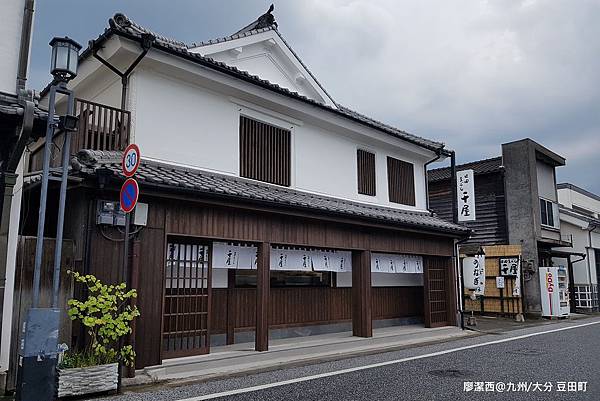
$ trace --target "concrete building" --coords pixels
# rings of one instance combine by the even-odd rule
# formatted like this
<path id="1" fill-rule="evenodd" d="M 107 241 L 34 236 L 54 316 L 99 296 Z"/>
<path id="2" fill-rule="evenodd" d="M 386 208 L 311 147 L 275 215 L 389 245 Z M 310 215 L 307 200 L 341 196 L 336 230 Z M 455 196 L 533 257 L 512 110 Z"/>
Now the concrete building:
<path id="1" fill-rule="evenodd" d="M 560 251 L 578 253 L 578 257 L 555 257 L 552 262 L 556 265 L 571 266 L 571 289 L 573 294 L 572 307 L 584 312 L 598 311 L 598 277 L 600 277 L 600 197 L 584 189 L 569 183 L 559 183 L 558 188 L 558 199 L 560 206 L 560 228 L 562 235 L 572 239 L 572 246 L 567 248 L 559 248 Z"/>
<path id="2" fill-rule="evenodd" d="M 540 287 L 538 273 L 538 266 L 551 266 L 553 248 L 570 246 L 570 239 L 561 235 L 555 168 L 565 165 L 565 159 L 529 138 L 502 144 L 502 156 L 464 164 L 457 167 L 457 171 L 472 169 L 474 173 L 475 187 L 476 220 L 464 224 L 475 232 L 465 244 L 469 246 L 514 245 L 521 245 L 521 261 L 525 312 L 534 315 L 541 315 Z M 430 208 L 441 217 L 450 220 L 452 215 L 450 184 L 450 168 L 432 169 L 428 173 Z"/>

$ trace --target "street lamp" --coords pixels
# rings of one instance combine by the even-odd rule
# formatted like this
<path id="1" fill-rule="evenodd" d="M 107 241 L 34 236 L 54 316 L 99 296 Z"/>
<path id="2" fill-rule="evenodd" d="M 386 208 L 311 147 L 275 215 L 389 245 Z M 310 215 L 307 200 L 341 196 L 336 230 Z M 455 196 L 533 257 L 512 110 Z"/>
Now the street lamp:
<path id="1" fill-rule="evenodd" d="M 67 82 L 75 77 L 77 74 L 79 51 L 81 49 L 81 45 L 67 37 L 62 38 L 58 37 L 54 37 L 49 44 L 52 48 L 51 65 L 51 73 L 57 81 Z"/>
<path id="2" fill-rule="evenodd" d="M 56 392 L 56 381 L 55 376 L 57 357 L 58 338 L 61 311 L 58 306 L 64 220 L 71 136 L 76 129 L 78 120 L 74 113 L 74 93 L 67 88 L 67 83 L 77 75 L 77 70 L 80 45 L 69 37 L 59 38 L 54 37 L 49 43 L 52 48 L 51 65 L 50 71 L 54 78 L 48 93 L 49 98 L 44 153 L 34 268 L 32 306 L 28 312 L 20 354 L 19 372 L 17 386 L 17 401 L 52 401 Z M 51 149 L 56 127 L 63 132 L 62 167 L 54 256 L 52 299 L 51 307 L 39 307 L 40 294 L 41 270 L 48 189 Z M 66 95 L 67 114 L 57 119 L 55 115 L 56 93 Z"/>

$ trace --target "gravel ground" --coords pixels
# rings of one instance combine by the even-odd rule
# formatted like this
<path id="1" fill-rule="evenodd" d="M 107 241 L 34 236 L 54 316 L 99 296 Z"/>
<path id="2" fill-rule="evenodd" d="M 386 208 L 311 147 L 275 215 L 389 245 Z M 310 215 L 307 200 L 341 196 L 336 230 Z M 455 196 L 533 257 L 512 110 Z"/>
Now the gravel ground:
<path id="1" fill-rule="evenodd" d="M 219 398 L 230 400 L 413 400 L 545 400 L 600 400 L 600 324 L 567 330 L 416 360 L 247 393 Z M 173 401 L 311 375 L 425 354 L 532 333 L 593 322 L 600 322 L 600 318 L 594 318 L 526 328 L 497 335 L 487 335 L 422 347 L 300 367 L 290 368 L 233 378 L 193 384 L 164 384 L 142 390 L 130 391 L 119 396 L 93 399 L 104 401 Z M 525 393 L 463 392 L 464 382 L 521 382 L 553 382 L 552 391 L 543 393 L 538 391 Z M 556 382 L 587 381 L 587 392 L 556 392 Z"/>

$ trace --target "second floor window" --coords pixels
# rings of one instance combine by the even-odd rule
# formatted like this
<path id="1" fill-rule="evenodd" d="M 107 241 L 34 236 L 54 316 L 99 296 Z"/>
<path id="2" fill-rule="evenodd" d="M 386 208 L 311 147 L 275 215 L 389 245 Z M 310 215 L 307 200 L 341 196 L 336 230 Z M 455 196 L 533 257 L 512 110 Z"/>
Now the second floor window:
<path id="1" fill-rule="evenodd" d="M 376 194 L 376 189 L 375 158 L 375 154 L 358 148 L 357 153 L 358 193 L 361 194 L 375 196 Z"/>
<path id="2" fill-rule="evenodd" d="M 550 227 L 559 228 L 558 204 L 551 201 L 540 198 L 541 222 L 542 225 Z"/>
<path id="3" fill-rule="evenodd" d="M 240 116 L 240 176 L 283 186 L 290 186 L 291 154 L 291 131 L 258 121 L 244 116 Z"/>
<path id="4" fill-rule="evenodd" d="M 388 181 L 388 189 L 390 202 L 413 206 L 415 206 L 415 193 L 414 170 L 414 164 L 397 159 L 388 156 L 387 159 Z"/>

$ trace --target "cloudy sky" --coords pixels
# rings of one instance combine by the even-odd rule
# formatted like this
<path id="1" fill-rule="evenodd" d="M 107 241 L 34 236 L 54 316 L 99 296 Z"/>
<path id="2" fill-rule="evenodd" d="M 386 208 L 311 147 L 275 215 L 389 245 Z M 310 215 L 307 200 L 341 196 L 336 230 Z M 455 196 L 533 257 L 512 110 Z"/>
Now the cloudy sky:
<path id="1" fill-rule="evenodd" d="M 567 158 L 567 166 L 558 169 L 558 181 L 568 181 L 600 194 L 600 0 L 499 0 L 495 1 L 397 0 L 280 0 L 275 2 L 275 15 L 280 31 L 336 101 L 412 133 L 445 142 L 449 148 L 456 149 L 459 163 L 499 155 L 501 143 L 529 137 Z M 272 1 L 250 0 L 96 0 L 37 0 L 29 87 L 42 88 L 48 80 L 49 40 L 54 36 L 68 35 L 83 44 L 106 28 L 108 18 L 118 11 L 159 33 L 190 43 L 231 34 L 265 12 Z"/>

